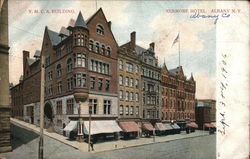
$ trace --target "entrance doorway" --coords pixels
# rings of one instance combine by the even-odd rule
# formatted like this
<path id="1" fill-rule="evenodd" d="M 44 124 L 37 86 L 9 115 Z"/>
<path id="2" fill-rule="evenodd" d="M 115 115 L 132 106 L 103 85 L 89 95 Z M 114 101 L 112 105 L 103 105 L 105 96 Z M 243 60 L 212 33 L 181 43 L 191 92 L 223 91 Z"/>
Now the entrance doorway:
<path id="1" fill-rule="evenodd" d="M 50 103 L 46 103 L 44 107 L 44 128 L 47 129 L 52 126 L 53 126 L 53 112 L 52 107 Z"/>

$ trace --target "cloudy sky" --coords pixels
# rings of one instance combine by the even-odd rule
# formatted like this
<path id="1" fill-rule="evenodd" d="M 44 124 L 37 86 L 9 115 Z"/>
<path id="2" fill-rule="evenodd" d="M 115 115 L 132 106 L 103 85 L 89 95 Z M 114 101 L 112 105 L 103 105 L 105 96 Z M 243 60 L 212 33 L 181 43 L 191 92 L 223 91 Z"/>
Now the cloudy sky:
<path id="1" fill-rule="evenodd" d="M 192 72 L 197 83 L 196 98 L 201 99 L 210 98 L 215 99 L 216 44 L 216 26 L 213 19 L 190 19 L 191 13 L 167 13 L 166 9 L 210 9 L 215 8 L 215 2 L 200 2 L 184 1 L 180 2 L 166 1 L 105 1 L 97 0 L 97 9 L 101 6 L 108 21 L 112 21 L 112 31 L 119 45 L 121 45 L 129 41 L 131 32 L 136 30 L 136 38 L 137 44 L 143 47 L 148 48 L 149 43 L 155 42 L 156 55 L 161 66 L 165 60 L 168 70 L 178 66 L 178 44 L 171 46 L 179 31 L 180 33 L 180 42 L 181 64 L 183 66 L 184 72 L 188 79 Z M 22 50 L 30 51 L 31 58 L 36 50 L 40 50 L 45 26 L 52 30 L 59 32 L 61 26 L 67 26 L 70 19 L 76 19 L 78 12 L 81 10 L 85 20 L 93 14 L 96 10 L 96 1 L 49 1 L 19 1 L 9 0 L 9 18 L 10 74 L 10 82 L 17 84 L 22 71 Z M 74 13 L 41 13 L 31 14 L 28 10 L 37 10 L 67 9 L 74 10 Z"/>

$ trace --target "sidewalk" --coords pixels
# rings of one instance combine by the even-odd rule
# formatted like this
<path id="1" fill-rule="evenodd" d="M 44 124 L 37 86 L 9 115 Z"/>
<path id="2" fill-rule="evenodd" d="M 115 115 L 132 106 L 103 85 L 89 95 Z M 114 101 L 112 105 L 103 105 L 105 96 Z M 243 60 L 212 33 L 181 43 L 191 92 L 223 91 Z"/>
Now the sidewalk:
<path id="1" fill-rule="evenodd" d="M 166 142 L 174 140 L 189 138 L 207 135 L 209 135 L 209 133 L 210 132 L 206 131 L 197 130 L 193 133 L 188 134 L 184 133 L 164 136 L 155 136 L 155 142 L 153 142 L 153 137 L 147 138 L 142 138 L 127 140 L 107 141 L 108 142 L 98 143 L 94 144 L 94 151 L 90 152 L 93 153 L 107 151 L 126 148 L 131 147 L 140 146 L 149 144 L 153 144 L 157 143 Z M 46 131 L 48 130 L 44 130 L 44 134 L 50 137 L 68 145 L 80 150 L 80 151 L 87 152 L 88 150 L 88 144 L 84 142 L 80 143 L 76 141 L 72 141 L 68 140 L 68 137 L 65 137 L 56 133 L 50 133 Z M 11 123 L 35 132 L 38 133 L 40 132 L 40 128 L 32 124 L 26 123 L 26 122 L 11 118 Z"/>

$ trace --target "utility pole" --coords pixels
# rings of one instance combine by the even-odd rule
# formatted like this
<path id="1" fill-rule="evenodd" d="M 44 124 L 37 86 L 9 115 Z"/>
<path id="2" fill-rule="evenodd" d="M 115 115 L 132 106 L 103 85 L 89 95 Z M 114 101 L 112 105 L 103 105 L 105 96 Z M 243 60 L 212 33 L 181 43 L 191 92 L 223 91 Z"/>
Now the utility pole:
<path id="1" fill-rule="evenodd" d="M 44 120 L 44 87 L 45 83 L 44 78 L 45 80 L 44 75 L 45 69 L 44 62 L 44 58 L 41 53 L 41 85 L 40 100 L 40 134 L 39 149 L 39 155 L 38 153 L 39 159 L 43 159 L 43 136 Z"/>
<path id="2" fill-rule="evenodd" d="M 88 140 L 88 152 L 90 152 L 90 148 L 91 134 L 91 121 L 92 107 L 92 103 L 89 103 L 89 127 Z"/>

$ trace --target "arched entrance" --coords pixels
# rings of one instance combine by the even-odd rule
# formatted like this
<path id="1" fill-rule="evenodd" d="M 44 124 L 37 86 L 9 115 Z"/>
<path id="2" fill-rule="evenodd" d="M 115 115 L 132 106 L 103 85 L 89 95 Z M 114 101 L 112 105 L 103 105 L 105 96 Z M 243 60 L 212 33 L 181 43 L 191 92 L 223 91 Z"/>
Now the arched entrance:
<path id="1" fill-rule="evenodd" d="M 45 129 L 49 129 L 51 127 L 53 130 L 53 118 L 54 114 L 53 116 L 53 111 L 51 103 L 47 102 L 44 107 L 44 127 Z"/>

